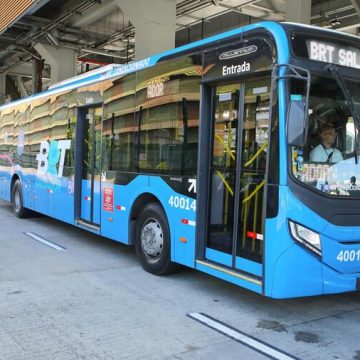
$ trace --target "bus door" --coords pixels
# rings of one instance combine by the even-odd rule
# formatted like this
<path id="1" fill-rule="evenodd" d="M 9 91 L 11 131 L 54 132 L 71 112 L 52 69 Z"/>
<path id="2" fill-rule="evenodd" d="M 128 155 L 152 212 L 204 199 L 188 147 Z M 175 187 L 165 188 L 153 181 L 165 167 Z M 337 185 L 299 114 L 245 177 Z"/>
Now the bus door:
<path id="1" fill-rule="evenodd" d="M 207 217 L 206 242 L 204 250 L 205 259 L 214 262 L 261 277 L 262 273 L 262 266 L 264 234 L 264 217 L 263 219 L 265 174 L 267 154 L 269 115 L 270 78 L 262 77 L 261 79 L 247 80 L 241 83 L 221 84 L 211 87 L 210 94 L 212 107 L 209 113 L 212 120 L 210 127 L 209 161 L 207 199 Z"/>
<path id="2" fill-rule="evenodd" d="M 81 109 L 81 121 L 83 122 L 82 161 L 81 185 L 80 190 L 81 194 L 80 199 L 80 219 L 88 223 L 95 225 L 100 225 L 100 219 L 101 179 L 101 174 L 100 170 L 101 166 L 101 155 L 102 107 L 95 107 L 91 108 Z"/>

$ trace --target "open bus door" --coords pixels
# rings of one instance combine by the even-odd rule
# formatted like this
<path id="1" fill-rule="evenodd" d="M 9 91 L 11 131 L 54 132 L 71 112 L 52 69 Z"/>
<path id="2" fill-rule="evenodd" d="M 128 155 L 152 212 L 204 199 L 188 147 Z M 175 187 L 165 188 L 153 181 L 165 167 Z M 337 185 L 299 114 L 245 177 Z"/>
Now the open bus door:
<path id="1" fill-rule="evenodd" d="M 205 239 L 198 249 L 197 257 L 200 261 L 226 268 L 232 271 L 239 271 L 259 279 L 261 285 L 264 242 L 264 193 L 269 121 L 270 75 L 235 83 L 219 83 L 203 86 L 202 123 L 205 117 L 212 120 L 202 127 L 200 143 L 203 148 L 209 148 L 208 152 L 200 151 L 200 170 L 199 175 L 198 202 L 198 239 Z"/>
<path id="2" fill-rule="evenodd" d="M 87 226 L 95 230 L 99 230 L 100 222 L 101 204 L 101 148 L 102 114 L 102 107 L 78 108 L 78 134 L 77 138 L 78 142 L 76 154 L 77 160 L 77 165 L 76 184 L 75 191 L 77 192 L 76 197 L 76 217 L 79 225 Z"/>

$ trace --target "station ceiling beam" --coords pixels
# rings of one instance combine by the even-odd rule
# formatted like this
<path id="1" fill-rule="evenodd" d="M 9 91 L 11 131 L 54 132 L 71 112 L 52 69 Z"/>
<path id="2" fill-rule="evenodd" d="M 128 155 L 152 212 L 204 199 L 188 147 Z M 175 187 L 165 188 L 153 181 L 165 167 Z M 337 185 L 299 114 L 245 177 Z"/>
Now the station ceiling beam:
<path id="1" fill-rule="evenodd" d="M 351 0 L 352 5 L 353 4 L 356 11 L 358 15 L 359 17 L 360 15 L 360 0 Z"/>

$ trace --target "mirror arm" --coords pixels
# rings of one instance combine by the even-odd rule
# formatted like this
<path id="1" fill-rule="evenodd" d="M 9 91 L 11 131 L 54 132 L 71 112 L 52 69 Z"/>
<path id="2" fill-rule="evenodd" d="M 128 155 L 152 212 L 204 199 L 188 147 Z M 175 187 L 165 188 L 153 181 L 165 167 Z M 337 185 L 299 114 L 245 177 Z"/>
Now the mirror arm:
<path id="1" fill-rule="evenodd" d="M 272 81 L 282 80 L 295 79 L 305 82 L 306 84 L 305 106 L 305 115 L 303 133 L 305 139 L 308 129 L 308 123 L 309 101 L 311 81 L 311 72 L 307 69 L 290 64 L 278 64 L 274 66 L 272 73 Z"/>

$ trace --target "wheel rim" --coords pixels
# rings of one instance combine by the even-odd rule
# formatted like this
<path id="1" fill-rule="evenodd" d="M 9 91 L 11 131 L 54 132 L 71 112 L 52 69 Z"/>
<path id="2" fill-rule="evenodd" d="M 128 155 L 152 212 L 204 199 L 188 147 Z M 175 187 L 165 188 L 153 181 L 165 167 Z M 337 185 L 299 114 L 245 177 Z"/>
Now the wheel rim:
<path id="1" fill-rule="evenodd" d="M 16 211 L 18 212 L 21 208 L 21 199 L 20 192 L 18 188 L 16 188 L 14 194 L 14 206 Z"/>
<path id="2" fill-rule="evenodd" d="M 163 250 L 163 232 L 161 227 L 158 221 L 154 219 L 149 219 L 143 226 L 141 232 L 141 245 L 143 253 L 151 260 L 156 260 L 160 257 Z"/>

